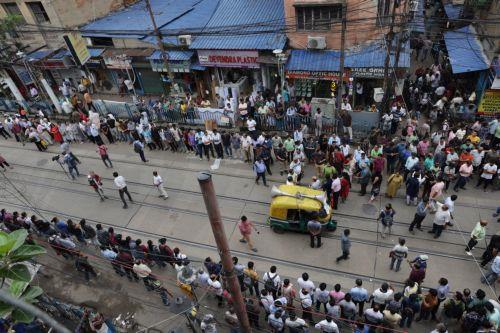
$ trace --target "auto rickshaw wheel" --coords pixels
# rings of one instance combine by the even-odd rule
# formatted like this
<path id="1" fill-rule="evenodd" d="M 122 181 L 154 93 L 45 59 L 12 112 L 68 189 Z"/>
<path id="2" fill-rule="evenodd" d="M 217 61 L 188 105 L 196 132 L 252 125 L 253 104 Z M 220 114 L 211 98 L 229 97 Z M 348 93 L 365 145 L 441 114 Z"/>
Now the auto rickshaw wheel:
<path id="1" fill-rule="evenodd" d="M 274 232 L 278 234 L 283 234 L 285 233 L 285 229 L 282 226 L 278 225 L 274 225 L 271 227 Z"/>

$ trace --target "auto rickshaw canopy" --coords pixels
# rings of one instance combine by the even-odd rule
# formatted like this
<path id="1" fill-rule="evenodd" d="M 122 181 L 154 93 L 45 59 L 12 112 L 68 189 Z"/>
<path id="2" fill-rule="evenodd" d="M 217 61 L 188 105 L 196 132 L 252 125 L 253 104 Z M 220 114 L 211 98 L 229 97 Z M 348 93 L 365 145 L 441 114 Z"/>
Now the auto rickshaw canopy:
<path id="1" fill-rule="evenodd" d="M 279 219 L 286 220 L 287 216 L 288 210 L 295 209 L 312 212 L 318 212 L 322 209 L 324 209 L 325 195 L 324 191 L 314 190 L 307 187 L 292 185 L 281 185 L 273 195 L 275 195 L 271 201 L 269 213 L 271 217 Z M 326 212 L 329 217 L 329 210 Z"/>

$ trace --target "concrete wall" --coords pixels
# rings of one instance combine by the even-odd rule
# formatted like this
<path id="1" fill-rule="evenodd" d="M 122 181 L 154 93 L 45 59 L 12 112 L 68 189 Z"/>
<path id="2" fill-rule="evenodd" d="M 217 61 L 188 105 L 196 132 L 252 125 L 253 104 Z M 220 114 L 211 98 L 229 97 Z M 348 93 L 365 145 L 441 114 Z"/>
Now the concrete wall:
<path id="1" fill-rule="evenodd" d="M 347 0 L 347 21 L 346 44 L 347 48 L 364 43 L 371 40 L 380 38 L 382 34 L 386 31 L 386 28 L 380 28 L 376 23 L 377 8 L 378 0 Z M 326 49 L 330 49 L 339 50 L 341 45 L 341 23 L 333 24 L 329 31 L 310 31 L 304 32 L 296 30 L 296 16 L 294 4 L 312 4 L 316 5 L 341 4 L 341 0 L 285 0 L 285 14 L 287 26 L 289 30 L 287 33 L 289 40 L 290 47 L 296 49 L 306 49 L 308 36 L 322 37 L 326 37 Z M 358 21 L 352 21 L 366 18 L 373 18 L 373 19 Z M 405 1 L 402 1 L 401 10 Z"/>
<path id="2" fill-rule="evenodd" d="M 76 27 L 94 20 L 122 7 L 124 4 L 129 5 L 137 0 L 40 0 L 51 21 L 43 24 L 52 27 Z M 57 48 L 63 46 L 64 42 L 62 38 L 63 33 L 55 32 L 39 32 L 33 33 L 23 33 L 22 37 L 22 41 L 25 45 L 29 45 L 29 51 L 45 45 L 50 48 Z M 26 4 L 30 0 L 0 0 L 0 4 L 9 2 L 16 2 L 26 22 L 30 24 L 37 24 L 30 9 Z M 4 17 L 6 14 L 2 5 L 0 5 L 0 17 Z"/>
<path id="3" fill-rule="evenodd" d="M 476 25 L 476 27 L 478 34 L 486 35 L 491 36 L 500 36 L 500 25 L 498 22 L 498 18 L 500 14 L 500 2 L 497 0 L 493 0 L 489 9 L 483 10 L 479 13 L 479 18 L 483 20 L 491 20 L 491 22 L 484 22 Z M 491 62 L 495 56 L 500 56 L 500 38 L 480 38 L 481 41 L 486 54 Z"/>

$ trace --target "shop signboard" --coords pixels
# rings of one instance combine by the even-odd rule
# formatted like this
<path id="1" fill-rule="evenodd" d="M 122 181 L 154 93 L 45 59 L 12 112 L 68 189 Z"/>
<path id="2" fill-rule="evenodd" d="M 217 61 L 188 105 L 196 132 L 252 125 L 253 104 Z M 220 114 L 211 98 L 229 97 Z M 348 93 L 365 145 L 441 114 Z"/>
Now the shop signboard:
<path id="1" fill-rule="evenodd" d="M 83 65 L 89 60 L 91 56 L 86 44 L 85 39 L 83 39 L 80 33 L 76 32 L 71 32 L 63 37 L 73 57 L 76 61 L 78 65 Z"/>
<path id="2" fill-rule="evenodd" d="M 320 71 L 295 70 L 288 70 L 285 74 L 286 77 L 292 79 L 309 79 L 330 80 L 338 80 L 340 77 L 340 72 Z M 349 73 L 347 71 L 344 75 L 344 80 L 349 77 Z"/>
<path id="3" fill-rule="evenodd" d="M 132 68 L 130 59 L 123 57 L 104 57 L 104 61 L 106 65 L 107 68 L 112 69 L 130 69 Z"/>
<path id="4" fill-rule="evenodd" d="M 384 76 L 384 68 L 382 67 L 352 67 L 350 68 L 351 74 L 351 76 L 355 78 L 369 78 L 382 79 Z M 389 75 L 392 75 L 394 69 L 390 68 L 389 69 Z"/>
<path id="5" fill-rule="evenodd" d="M 260 68 L 260 64 L 258 62 L 259 56 L 257 51 L 234 51 L 212 50 L 197 50 L 200 65 L 204 66 L 215 67 L 257 68 Z"/>
<path id="6" fill-rule="evenodd" d="M 494 117 L 500 113 L 500 90 L 496 89 L 487 89 L 483 95 L 480 103 L 478 109 L 477 113 L 486 116 L 490 117 Z"/>

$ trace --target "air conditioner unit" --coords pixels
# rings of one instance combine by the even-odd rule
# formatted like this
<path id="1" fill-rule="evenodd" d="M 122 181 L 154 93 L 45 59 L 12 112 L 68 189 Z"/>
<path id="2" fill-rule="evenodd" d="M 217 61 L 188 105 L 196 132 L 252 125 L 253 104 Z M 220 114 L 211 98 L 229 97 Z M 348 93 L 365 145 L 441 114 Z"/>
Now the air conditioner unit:
<path id="1" fill-rule="evenodd" d="M 307 48 L 310 49 L 325 49 L 326 47 L 326 42 L 325 37 L 314 37 L 308 36 Z"/>
<path id="2" fill-rule="evenodd" d="M 179 45 L 184 46 L 189 46 L 191 44 L 192 36 L 190 35 L 179 35 L 178 37 L 178 41 Z"/>

